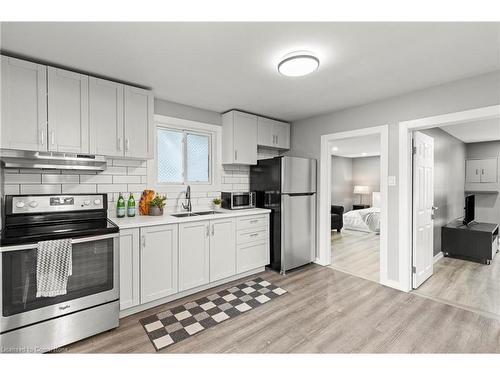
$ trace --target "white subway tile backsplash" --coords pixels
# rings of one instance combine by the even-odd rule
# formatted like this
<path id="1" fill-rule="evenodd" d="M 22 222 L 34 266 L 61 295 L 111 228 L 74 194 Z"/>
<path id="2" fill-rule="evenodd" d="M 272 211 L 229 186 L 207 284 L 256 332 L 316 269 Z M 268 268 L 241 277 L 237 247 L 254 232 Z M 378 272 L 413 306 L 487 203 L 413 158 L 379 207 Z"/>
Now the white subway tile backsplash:
<path id="1" fill-rule="evenodd" d="M 20 194 L 20 185 L 16 184 L 10 185 L 11 184 L 8 184 L 4 185 L 4 194 L 9 195 L 16 195 Z"/>
<path id="2" fill-rule="evenodd" d="M 5 174 L 5 183 L 8 184 L 41 184 L 41 175 L 40 173 L 38 174 Z"/>
<path id="3" fill-rule="evenodd" d="M 83 194 L 88 193 L 90 194 L 97 193 L 97 185 L 93 184 L 62 184 L 62 194 Z"/>
<path id="4" fill-rule="evenodd" d="M 61 194 L 61 185 L 59 184 L 39 184 L 37 185 L 34 184 L 30 185 L 20 185 L 20 194 Z"/>
<path id="5" fill-rule="evenodd" d="M 111 175 L 107 175 L 100 174 L 96 175 L 84 175 L 80 176 L 80 183 L 85 184 L 109 184 L 113 183 L 113 176 Z"/>
<path id="6" fill-rule="evenodd" d="M 120 192 L 126 192 L 127 190 L 127 185 L 125 184 L 100 184 L 98 185 L 97 186 L 97 192 L 100 193 Z"/>
<path id="7" fill-rule="evenodd" d="M 130 167 L 134 166 L 135 167 L 144 167 L 145 165 L 145 161 L 139 160 L 119 159 L 114 159 L 113 162 L 113 166 L 117 166 Z"/>
<path id="8" fill-rule="evenodd" d="M 147 168 L 143 167 L 127 167 L 127 174 L 129 175 L 133 175 L 146 176 L 147 174 Z"/>
<path id="9" fill-rule="evenodd" d="M 136 184 L 141 183 L 141 176 L 135 176 L 127 175 L 123 176 L 119 175 L 115 175 L 114 177 L 113 175 L 113 183 L 115 184 L 119 183 Z"/>
<path id="10" fill-rule="evenodd" d="M 141 192 L 147 188 L 147 185 L 145 184 L 129 184 L 128 183 L 126 192 Z"/>
<path id="11" fill-rule="evenodd" d="M 73 184 L 78 184 L 80 181 L 80 177 L 77 175 L 72 175 L 52 174 L 46 174 L 42 175 L 42 184 L 60 184 L 64 183 Z"/>
<path id="12" fill-rule="evenodd" d="M 102 172 L 100 172 L 100 174 L 105 175 L 126 175 L 127 171 L 127 168 L 122 166 L 109 166 Z"/>

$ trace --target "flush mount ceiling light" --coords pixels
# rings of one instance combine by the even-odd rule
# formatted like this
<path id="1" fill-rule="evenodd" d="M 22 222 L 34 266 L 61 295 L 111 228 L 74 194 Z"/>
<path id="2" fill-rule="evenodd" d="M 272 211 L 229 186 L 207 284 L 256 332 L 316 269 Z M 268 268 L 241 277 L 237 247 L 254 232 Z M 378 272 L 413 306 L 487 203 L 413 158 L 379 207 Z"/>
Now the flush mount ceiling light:
<path id="1" fill-rule="evenodd" d="M 319 60 L 313 53 L 306 51 L 298 51 L 286 54 L 278 65 L 278 70 L 282 75 L 292 77 L 297 77 L 306 75 L 311 73 L 318 69 L 319 65 Z"/>

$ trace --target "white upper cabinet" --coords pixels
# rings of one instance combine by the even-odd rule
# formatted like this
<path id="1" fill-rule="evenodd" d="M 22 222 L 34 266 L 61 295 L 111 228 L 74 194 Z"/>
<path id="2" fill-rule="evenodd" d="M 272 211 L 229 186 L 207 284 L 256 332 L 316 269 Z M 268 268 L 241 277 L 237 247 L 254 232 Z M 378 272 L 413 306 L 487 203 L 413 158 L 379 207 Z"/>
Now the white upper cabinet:
<path id="1" fill-rule="evenodd" d="M 222 119 L 223 128 L 222 133 L 222 154 L 223 164 L 232 164 L 255 165 L 257 162 L 257 135 L 258 129 L 257 116 L 237 111 L 231 111 L 223 114 Z"/>
<path id="2" fill-rule="evenodd" d="M 270 119 L 258 116 L 258 145 L 263 147 L 283 149 L 290 149 L 290 124 L 283 122 Z"/>
<path id="3" fill-rule="evenodd" d="M 1 62 L 1 123 L 0 148 L 34 151 L 40 151 L 47 150 L 47 125 L 46 66 L 41 65 L 5 56 L 0 56 Z"/>
<path id="4" fill-rule="evenodd" d="M 65 70 L 52 67 L 48 67 L 48 129 L 49 141 L 48 146 L 49 151 L 80 153 L 89 153 L 89 132 L 88 109 L 88 86 L 89 76 Z"/>
<path id="5" fill-rule="evenodd" d="M 498 162 L 496 158 L 490 158 L 488 159 L 476 159 L 466 160 L 466 183 L 496 183 L 498 179 Z"/>
<path id="6" fill-rule="evenodd" d="M 135 158 L 140 158 L 145 159 L 153 157 L 153 112 L 154 100 L 151 91 L 129 86 L 124 86 L 124 149 L 125 151 L 124 156 Z"/>
<path id="7" fill-rule="evenodd" d="M 90 153 L 94 154 L 110 156 L 124 156 L 124 152 L 123 99 L 123 84 L 101 79 L 89 77 L 89 111 L 90 133 Z"/>

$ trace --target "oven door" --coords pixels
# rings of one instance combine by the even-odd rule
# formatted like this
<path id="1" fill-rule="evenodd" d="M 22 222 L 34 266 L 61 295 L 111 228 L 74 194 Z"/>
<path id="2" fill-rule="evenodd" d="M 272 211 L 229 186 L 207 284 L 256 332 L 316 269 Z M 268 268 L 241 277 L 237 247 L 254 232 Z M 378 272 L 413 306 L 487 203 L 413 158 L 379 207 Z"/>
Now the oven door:
<path id="1" fill-rule="evenodd" d="M 99 236 L 72 239 L 72 276 L 68 277 L 67 294 L 54 297 L 36 297 L 37 288 L 36 279 L 37 257 L 37 244 L 11 246 L 0 248 L 0 268 L 1 272 L 0 283 L 0 306 L 2 310 L 0 325 L 1 333 L 28 325 L 68 314 L 119 299 L 119 244 L 118 233 Z"/>

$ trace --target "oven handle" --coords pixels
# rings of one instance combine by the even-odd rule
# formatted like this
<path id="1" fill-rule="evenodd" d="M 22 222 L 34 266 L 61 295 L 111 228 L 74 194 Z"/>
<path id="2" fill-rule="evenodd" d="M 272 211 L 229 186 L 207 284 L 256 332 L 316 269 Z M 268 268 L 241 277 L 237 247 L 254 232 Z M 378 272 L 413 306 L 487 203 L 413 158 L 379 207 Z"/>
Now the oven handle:
<path id="1" fill-rule="evenodd" d="M 119 233 L 113 233 L 109 234 L 89 237 L 84 237 L 80 238 L 72 239 L 72 244 L 76 244 L 89 242 L 102 240 L 119 237 Z M 18 251 L 37 248 L 37 243 L 29 243 L 31 244 L 16 245 L 0 247 L 0 253 L 3 252 L 14 251 Z"/>

